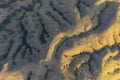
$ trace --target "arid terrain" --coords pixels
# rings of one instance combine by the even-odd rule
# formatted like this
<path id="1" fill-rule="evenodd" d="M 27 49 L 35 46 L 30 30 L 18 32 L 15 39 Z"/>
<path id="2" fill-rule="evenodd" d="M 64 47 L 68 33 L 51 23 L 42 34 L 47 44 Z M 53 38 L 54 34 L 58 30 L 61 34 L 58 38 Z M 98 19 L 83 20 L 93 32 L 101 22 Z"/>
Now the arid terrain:
<path id="1" fill-rule="evenodd" d="M 120 0 L 0 0 L 0 80 L 120 80 Z"/>

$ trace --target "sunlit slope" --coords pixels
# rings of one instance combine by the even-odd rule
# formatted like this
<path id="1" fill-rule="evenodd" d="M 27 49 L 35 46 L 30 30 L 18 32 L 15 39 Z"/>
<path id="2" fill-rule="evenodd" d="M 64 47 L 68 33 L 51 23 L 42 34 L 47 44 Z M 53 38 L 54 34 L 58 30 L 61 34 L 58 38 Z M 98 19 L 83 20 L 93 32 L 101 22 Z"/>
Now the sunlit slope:
<path id="1" fill-rule="evenodd" d="M 8 71 L 8 63 L 4 64 L 2 71 L 0 73 L 0 80 L 24 80 L 24 77 L 20 71 Z"/>
<path id="2" fill-rule="evenodd" d="M 81 19 L 80 18 L 79 13 L 76 11 L 75 10 L 76 13 L 77 25 L 73 26 L 76 28 L 71 29 L 67 29 L 69 30 L 63 33 L 60 33 L 55 36 L 49 46 L 50 46 L 47 54 L 46 60 L 48 60 L 48 61 L 52 59 L 53 56 L 54 58 L 54 52 L 57 46 L 58 45 L 59 45 L 62 39 L 73 37 L 73 36 L 81 34 L 82 32 L 86 32 L 90 30 L 92 27 L 92 23 L 87 15 L 85 18 Z"/>
<path id="3" fill-rule="evenodd" d="M 78 55 L 84 52 L 94 53 L 92 52 L 100 50 L 104 47 L 107 46 L 113 46 L 115 44 L 119 44 L 120 42 L 120 16 L 119 18 L 120 14 L 120 10 L 118 8 L 118 11 L 117 11 L 115 20 L 113 20 L 111 26 L 110 24 L 109 28 L 100 33 L 97 33 L 99 34 L 93 32 L 86 36 L 85 36 L 81 39 L 77 41 L 74 41 L 74 46 L 73 44 L 72 48 L 63 50 L 60 61 L 60 69 L 64 76 L 65 77 L 64 80 L 75 79 L 75 77 L 72 73 L 67 70 L 69 68 L 69 64 L 72 62 L 73 58 L 73 56 Z M 91 21 L 88 20 L 90 19 L 85 20 L 83 19 L 83 22 L 82 23 L 75 27 L 79 27 L 72 30 L 74 31 L 70 31 L 63 33 L 61 33 L 54 37 L 54 38 L 51 44 L 50 43 L 50 47 L 47 55 L 46 60 L 50 61 L 54 56 L 55 53 L 58 53 L 56 52 L 54 52 L 56 48 L 60 41 L 66 37 L 68 37 L 68 38 L 73 36 L 76 35 L 80 34 L 80 32 L 86 32 L 90 30 L 92 25 Z M 85 22 L 87 22 L 87 26 L 91 26 L 86 30 L 84 29 L 86 24 L 84 25 L 85 24 L 81 24 Z M 101 80 L 105 77 L 99 77 L 100 80 Z M 78 21 L 81 21 L 80 18 L 78 18 Z M 112 61 L 114 62 L 112 63 L 117 63 L 116 62 Z M 113 64 L 111 63 L 109 63 L 107 64 Z M 98 3 L 99 2 L 95 3 L 98 4 Z M 100 3 L 102 3 L 101 1 Z"/>
<path id="4" fill-rule="evenodd" d="M 65 55 L 70 57 L 71 56 L 77 55 L 83 52 L 94 52 L 94 50 L 98 50 L 104 47 L 105 46 L 111 46 L 115 44 L 120 43 L 120 35 L 119 37 L 120 31 L 120 27 L 119 27 L 120 25 L 119 20 L 120 22 L 119 14 L 120 16 L 120 11 L 118 10 L 116 17 L 116 19 L 112 25 L 110 25 L 110 27 L 106 30 L 103 32 L 98 34 L 94 34 L 94 33 L 84 38 L 77 42 L 76 41 L 74 45 L 71 49 L 67 50 L 64 50 L 62 54 L 63 55 L 61 60 L 62 64 L 61 62 L 62 66 L 65 60 L 66 61 L 67 58 L 63 56 Z"/>
<path id="5" fill-rule="evenodd" d="M 102 61 L 102 69 L 97 79 L 98 80 L 104 80 L 102 79 L 107 80 L 119 80 L 120 78 L 119 74 L 120 76 L 120 60 L 118 59 L 114 59 L 115 56 L 119 54 L 119 50 L 115 50 L 114 52 L 110 52 L 106 54 Z"/>
<path id="6" fill-rule="evenodd" d="M 99 75 L 97 80 L 104 80 L 102 79 L 107 80 L 119 80 L 120 78 L 119 74 L 120 76 L 119 68 L 120 70 L 120 63 L 119 59 L 115 59 L 112 57 L 114 57 L 120 53 L 119 50 L 117 50 L 115 51 L 111 53 L 111 52 L 106 55 L 103 60 L 102 65 L 102 69 Z M 115 28 L 117 28 L 115 32 L 113 33 L 116 33 L 112 36 L 114 36 L 115 45 L 117 43 L 120 43 L 120 26 L 119 28 L 120 24 L 120 16 L 119 18 L 120 14 L 120 8 L 119 8 L 117 13 L 117 17 L 115 22 L 117 22 L 112 25 L 117 27 Z"/>
<path id="7" fill-rule="evenodd" d="M 99 5 L 106 2 L 107 1 L 112 2 L 116 2 L 120 3 L 120 0 L 98 0 L 96 3 L 96 5 Z"/>
<path id="8" fill-rule="evenodd" d="M 8 68 L 9 64 L 8 63 L 4 64 L 2 71 L 0 73 L 0 80 L 27 80 L 31 78 L 31 80 L 44 80 L 45 79 L 45 75 L 47 71 L 47 68 L 44 62 L 45 61 L 40 61 L 40 63 L 36 64 L 30 64 L 22 67 L 18 70 L 11 70 L 11 72 Z M 34 74 L 35 75 L 30 75 L 31 73 L 32 71 Z"/>
<path id="9" fill-rule="evenodd" d="M 74 56 L 84 52 L 88 52 L 92 53 L 96 50 L 99 50 L 106 46 L 112 46 L 112 45 L 120 43 L 120 16 L 119 18 L 120 14 L 120 10 L 118 9 L 116 16 L 116 18 L 113 22 L 108 29 L 101 33 L 97 34 L 92 33 L 92 34 L 84 38 L 77 42 L 76 41 L 74 45 L 71 49 L 65 50 L 63 51 L 60 63 L 61 65 L 61 69 L 64 75 L 66 75 L 66 72 L 71 73 L 67 71 L 67 69 L 69 66 L 66 68 L 63 66 L 69 65 L 71 62 L 73 57 L 71 56 Z M 106 70 L 114 70 L 111 68 L 119 68 L 119 65 L 116 65 L 120 63 L 119 60 L 112 60 L 109 62 L 105 64 L 109 64 L 107 68 L 106 66 L 101 68 L 103 68 L 103 70 L 101 74 L 107 74 L 103 72 Z M 107 76 L 109 75 L 102 75 L 102 78 L 101 76 L 97 79 L 100 80 L 118 80 L 119 76 L 119 73 L 115 73 L 117 74 L 115 75 L 110 74 L 113 76 L 109 77 Z M 117 53 L 119 52 L 114 52 Z M 113 53 L 112 55 L 114 55 Z"/>
<path id="10" fill-rule="evenodd" d="M 2 0 L 4 3 L 3 5 L 0 4 L 0 35 L 0 80 L 120 80 L 120 22 L 120 9 L 119 4 L 120 0 L 23 0 L 19 1 L 15 0 L 7 0 L 7 3 Z M 7 6 L 7 4 L 11 4 Z"/>

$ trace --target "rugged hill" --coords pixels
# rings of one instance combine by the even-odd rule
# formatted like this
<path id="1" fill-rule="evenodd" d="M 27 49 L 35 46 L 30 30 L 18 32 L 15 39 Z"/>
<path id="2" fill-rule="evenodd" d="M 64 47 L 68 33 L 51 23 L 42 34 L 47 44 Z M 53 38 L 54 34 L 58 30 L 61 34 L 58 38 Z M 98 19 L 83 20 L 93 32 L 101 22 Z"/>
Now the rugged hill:
<path id="1" fill-rule="evenodd" d="M 0 80 L 120 80 L 120 22 L 120 0 L 0 0 Z"/>

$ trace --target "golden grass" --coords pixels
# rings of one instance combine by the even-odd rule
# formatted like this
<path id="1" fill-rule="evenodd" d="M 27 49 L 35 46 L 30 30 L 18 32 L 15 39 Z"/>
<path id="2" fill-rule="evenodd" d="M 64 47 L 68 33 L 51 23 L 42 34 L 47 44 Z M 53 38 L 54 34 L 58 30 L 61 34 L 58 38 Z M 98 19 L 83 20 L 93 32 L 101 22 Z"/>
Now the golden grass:
<path id="1" fill-rule="evenodd" d="M 24 80 L 24 77 L 20 71 L 8 71 L 8 63 L 4 64 L 2 71 L 0 73 L 0 80 Z"/>
<path id="2" fill-rule="evenodd" d="M 109 28 L 101 33 L 97 34 L 91 34 L 90 36 L 86 37 L 85 37 L 79 41 L 77 43 L 76 41 L 74 45 L 71 49 L 65 50 L 63 51 L 61 59 L 61 64 L 60 62 L 61 66 L 61 69 L 63 73 L 68 70 L 67 69 L 67 68 L 64 68 L 65 65 L 68 65 L 68 67 L 72 60 L 72 56 L 77 55 L 83 52 L 93 52 L 95 50 L 99 50 L 103 48 L 105 46 L 111 46 L 115 44 L 116 43 L 120 43 L 120 35 L 119 37 L 120 31 L 120 16 L 119 18 L 120 14 L 120 10 L 119 9 L 116 15 L 116 19 L 115 19 L 113 24 L 112 25 L 111 24 Z M 106 67 L 109 69 L 112 68 L 112 63 L 113 64 L 115 64 L 117 67 L 116 62 L 119 63 L 120 63 L 119 61 L 117 61 L 113 62 L 115 61 L 113 60 L 108 64 L 111 66 L 110 68 Z M 101 79 L 99 78 L 98 80 L 100 79 L 101 80 L 108 80 L 110 79 L 105 79 L 101 78 Z M 118 52 L 114 52 L 117 53 L 113 55 L 113 54 L 110 56 L 113 56 L 117 54 Z M 106 55 L 105 59 L 106 59 L 109 57 Z M 69 57 L 64 57 L 67 56 Z M 116 80 L 118 79 L 113 79 Z M 109 55 L 111 54 L 107 54 Z"/>

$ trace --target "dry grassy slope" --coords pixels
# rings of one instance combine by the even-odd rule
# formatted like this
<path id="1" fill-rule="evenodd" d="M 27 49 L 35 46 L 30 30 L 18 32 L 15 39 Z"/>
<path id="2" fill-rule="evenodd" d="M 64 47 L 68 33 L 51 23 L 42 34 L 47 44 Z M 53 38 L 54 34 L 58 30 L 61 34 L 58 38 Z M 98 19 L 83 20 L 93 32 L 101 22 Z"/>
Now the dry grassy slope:
<path id="1" fill-rule="evenodd" d="M 120 3 L 120 1 L 118 0 L 98 0 L 96 3 L 96 5 L 99 5 L 107 1 L 112 2 L 116 2 Z"/>
<path id="2" fill-rule="evenodd" d="M 0 3 L 0 80 L 120 80 L 120 40 L 120 0 L 1 0 Z"/>
<path id="3" fill-rule="evenodd" d="M 69 74 L 70 72 L 69 73 L 67 69 L 69 66 L 66 68 L 65 66 L 70 64 L 74 55 L 77 55 L 81 53 L 86 52 L 94 53 L 94 51 L 99 50 L 106 46 L 111 46 L 117 44 L 119 44 L 120 42 L 120 35 L 119 37 L 120 31 L 119 33 L 120 28 L 119 27 L 120 25 L 119 20 L 120 22 L 120 18 L 119 16 L 120 10 L 118 10 L 116 16 L 116 20 L 112 23 L 114 24 L 111 24 L 107 30 L 103 32 L 96 35 L 97 34 L 93 34 L 81 39 L 80 41 L 75 42 L 74 46 L 70 49 L 66 50 L 63 51 L 61 58 L 60 65 L 61 63 L 60 67 L 61 65 L 61 70 L 65 76 L 66 78 L 66 74 Z M 100 67 L 102 68 L 102 72 L 101 70 L 100 75 L 98 79 L 99 80 L 104 80 L 102 79 L 109 80 L 116 80 L 120 79 L 119 75 L 118 77 L 119 73 L 119 60 L 114 60 L 113 58 L 113 61 L 109 62 L 109 61 L 104 64 L 108 64 L 110 66 L 106 66 L 102 67 L 104 66 Z M 113 73 L 114 73 L 115 69 L 116 70 L 115 74 L 113 74 L 109 75 L 107 72 L 109 72 L 109 71 Z M 110 56 L 108 52 L 108 54 L 111 58 L 113 56 L 114 58 L 114 53 L 112 55 L 112 52 Z M 118 53 L 115 55 L 116 57 L 119 53 L 119 50 L 118 49 L 116 53 Z M 103 58 L 103 64 L 105 60 Z M 68 78 L 66 79 L 69 79 L 69 75 Z M 99 66 L 101 66 L 100 64 Z M 106 73 L 106 69 L 107 71 Z M 102 73 L 102 77 L 101 75 Z M 117 65 L 114 65 L 115 64 Z"/>

